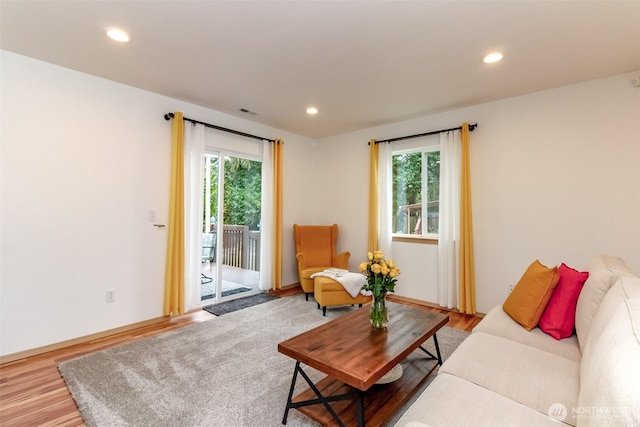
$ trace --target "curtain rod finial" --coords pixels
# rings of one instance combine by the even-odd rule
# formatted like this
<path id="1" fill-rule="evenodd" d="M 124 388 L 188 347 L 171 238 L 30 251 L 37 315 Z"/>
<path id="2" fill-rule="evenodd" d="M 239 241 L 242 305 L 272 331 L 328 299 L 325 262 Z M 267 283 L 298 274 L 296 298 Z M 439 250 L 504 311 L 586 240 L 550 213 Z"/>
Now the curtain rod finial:
<path id="1" fill-rule="evenodd" d="M 174 114 L 172 113 L 168 113 L 164 115 L 164 119 L 168 121 L 174 117 Z"/>

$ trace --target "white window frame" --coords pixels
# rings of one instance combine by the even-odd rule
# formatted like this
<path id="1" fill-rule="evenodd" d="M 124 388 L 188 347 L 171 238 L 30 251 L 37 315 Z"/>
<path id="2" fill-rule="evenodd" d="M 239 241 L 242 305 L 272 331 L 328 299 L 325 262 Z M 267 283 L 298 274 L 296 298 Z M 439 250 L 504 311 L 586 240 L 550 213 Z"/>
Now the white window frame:
<path id="1" fill-rule="evenodd" d="M 427 173 L 428 162 L 425 161 L 428 153 L 433 152 L 440 151 L 440 147 L 439 140 L 432 138 L 428 138 L 428 140 L 419 142 L 415 141 L 410 144 L 402 144 L 404 147 L 397 146 L 398 148 L 392 150 L 392 156 L 410 153 L 420 153 L 422 158 L 421 171 L 422 187 L 421 185 L 422 211 L 422 217 L 424 221 L 428 212 L 428 192 L 426 179 Z M 392 238 L 401 238 L 431 240 L 436 240 L 440 237 L 438 233 L 432 233 L 424 232 L 426 225 L 425 221 L 422 234 L 412 234 L 398 233 L 392 229 Z"/>

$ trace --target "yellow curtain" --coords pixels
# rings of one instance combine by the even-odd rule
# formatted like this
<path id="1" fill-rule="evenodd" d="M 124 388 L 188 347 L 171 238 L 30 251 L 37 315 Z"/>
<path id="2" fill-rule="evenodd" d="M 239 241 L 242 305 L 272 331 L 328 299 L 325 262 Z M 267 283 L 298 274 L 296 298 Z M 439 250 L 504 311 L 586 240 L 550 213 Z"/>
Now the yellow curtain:
<path id="1" fill-rule="evenodd" d="M 369 237 L 367 247 L 367 251 L 372 252 L 378 250 L 378 146 L 375 139 L 372 139 L 369 143 Z"/>
<path id="2" fill-rule="evenodd" d="M 170 198 L 166 263 L 165 282 L 164 316 L 184 314 L 185 301 L 184 297 L 185 289 L 184 282 L 185 278 L 184 263 L 185 254 L 184 181 L 184 121 L 182 112 L 175 112 L 172 124 L 172 146 L 171 169 Z"/>
<path id="3" fill-rule="evenodd" d="M 471 201 L 470 167 L 469 144 L 469 130 L 468 123 L 462 123 L 461 138 L 462 147 L 461 163 L 461 189 L 460 222 L 459 275 L 459 309 L 461 313 L 472 314 L 476 313 L 475 300 L 475 291 L 474 268 L 472 212 Z"/>
<path id="4" fill-rule="evenodd" d="M 379 249 L 379 236 L 378 225 L 379 221 L 378 214 L 378 175 L 379 153 L 379 148 L 374 139 L 372 139 L 369 144 L 370 150 L 370 165 L 369 188 L 369 209 L 368 232 L 368 251 L 372 252 Z"/>
<path id="5" fill-rule="evenodd" d="M 273 289 L 282 289 L 282 241 L 283 219 L 283 196 L 282 191 L 283 178 L 282 161 L 283 141 L 280 139 L 276 139 L 274 145 L 274 155 L 273 157 L 274 167 L 274 244 Z"/>

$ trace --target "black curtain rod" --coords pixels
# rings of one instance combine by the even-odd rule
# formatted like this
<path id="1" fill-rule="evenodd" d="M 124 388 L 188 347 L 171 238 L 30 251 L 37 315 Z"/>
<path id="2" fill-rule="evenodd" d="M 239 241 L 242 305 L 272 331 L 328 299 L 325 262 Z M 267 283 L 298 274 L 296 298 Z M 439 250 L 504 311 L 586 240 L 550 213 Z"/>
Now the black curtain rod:
<path id="1" fill-rule="evenodd" d="M 226 132 L 238 135 L 245 137 L 250 138 L 269 141 L 273 143 L 275 140 L 254 135 L 234 130 L 207 123 L 185 117 L 183 117 L 183 120 L 198 124 L 204 125 L 206 127 Z M 174 117 L 174 113 L 168 113 L 164 115 L 165 120 L 169 121 Z"/>
<path id="2" fill-rule="evenodd" d="M 383 140 L 377 141 L 376 139 L 375 144 L 382 143 L 388 143 L 408 139 L 438 134 L 444 132 L 452 131 L 457 130 L 461 130 L 462 128 L 461 126 L 453 128 L 440 130 L 427 132 L 419 134 L 412 135 Z M 469 131 L 472 131 L 478 126 L 476 122 L 475 124 L 469 124 Z"/>

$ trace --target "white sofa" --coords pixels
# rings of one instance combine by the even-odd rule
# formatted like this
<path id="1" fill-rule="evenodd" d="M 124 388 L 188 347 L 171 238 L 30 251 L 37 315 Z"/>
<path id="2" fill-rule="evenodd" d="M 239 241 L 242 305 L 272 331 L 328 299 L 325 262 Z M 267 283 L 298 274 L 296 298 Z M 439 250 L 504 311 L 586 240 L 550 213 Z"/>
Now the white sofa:
<path id="1" fill-rule="evenodd" d="M 576 311 L 576 333 L 569 338 L 556 340 L 536 327 L 529 332 L 517 323 L 499 306 L 490 311 L 440 368 L 437 377 L 398 421 L 395 427 L 442 426 L 559 426 L 559 422 L 573 426 L 640 426 L 640 278 L 633 275 L 621 258 L 602 255 L 592 260 L 588 267 L 589 276 L 580 293 Z"/>

